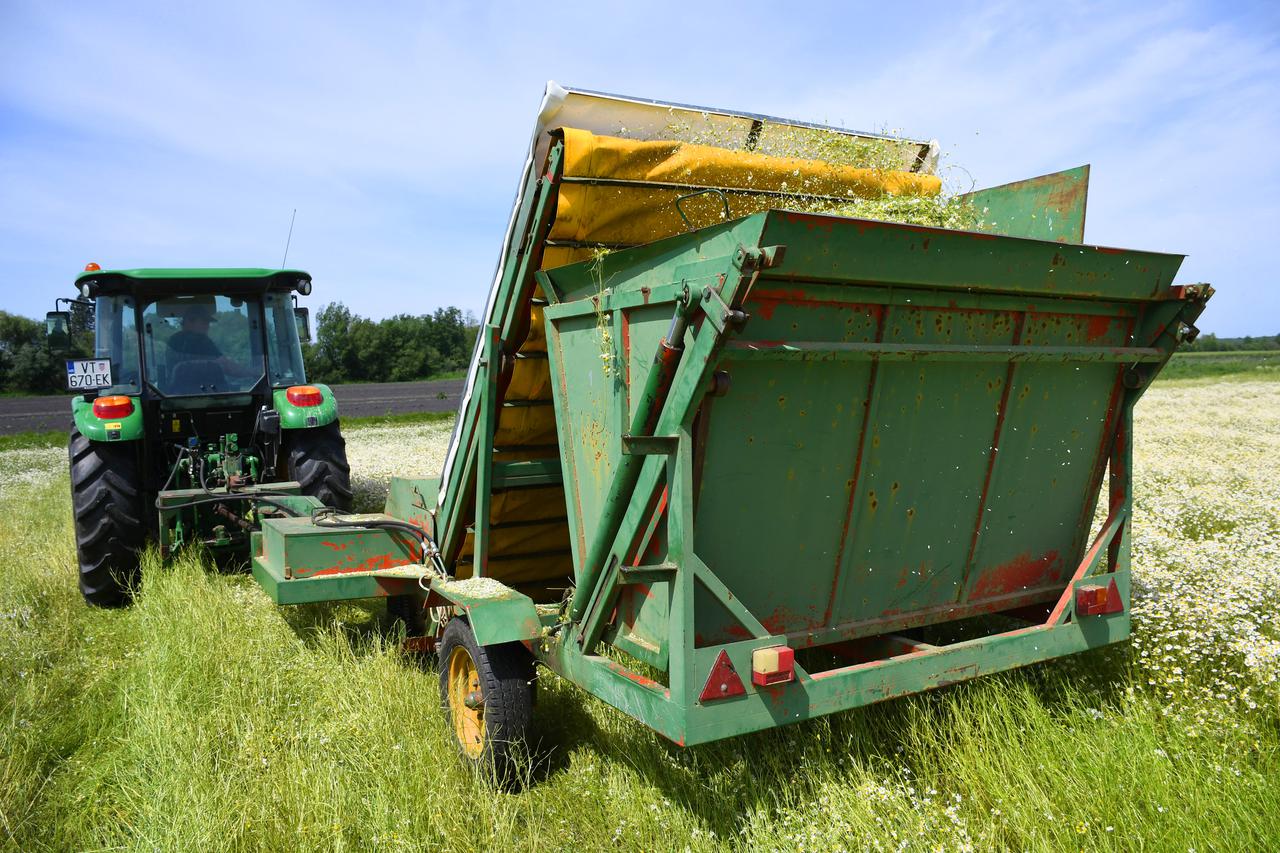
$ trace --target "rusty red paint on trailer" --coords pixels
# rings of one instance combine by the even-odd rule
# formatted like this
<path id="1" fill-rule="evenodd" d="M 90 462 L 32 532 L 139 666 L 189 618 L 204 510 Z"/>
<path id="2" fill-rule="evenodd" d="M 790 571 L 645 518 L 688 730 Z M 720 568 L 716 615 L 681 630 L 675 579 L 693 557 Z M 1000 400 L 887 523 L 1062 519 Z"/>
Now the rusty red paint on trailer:
<path id="1" fill-rule="evenodd" d="M 909 565 L 904 565 L 901 570 L 895 588 L 900 589 L 905 588 L 910 582 L 911 576 L 914 572 L 922 579 L 925 577 L 928 571 L 926 563 L 922 561 L 920 565 L 914 569 Z"/>
<path id="2" fill-rule="evenodd" d="M 752 312 L 767 320 L 771 319 L 778 303 L 792 303 L 805 301 L 806 295 L 804 291 L 799 289 L 773 290 L 753 288 L 747 303 L 752 308 Z"/>
<path id="3" fill-rule="evenodd" d="M 1043 183 L 1055 186 L 1049 193 L 1046 200 L 1046 206 L 1059 212 L 1066 213 L 1076 208 L 1087 195 L 1088 185 L 1085 181 L 1072 181 L 1068 183 L 1064 183 L 1057 181 L 1046 181 Z M 1044 176 L 1051 179 L 1057 176 Z M 1033 179 L 1030 183 L 1034 184 L 1036 179 Z"/>
<path id="4" fill-rule="evenodd" d="M 349 546 L 350 542 L 340 542 L 322 541 L 322 545 L 336 551 L 346 550 Z"/>
<path id="5" fill-rule="evenodd" d="M 395 568 L 415 563 L 420 562 L 420 555 L 411 550 L 410 555 L 398 557 L 390 553 L 375 555 L 359 562 L 349 560 L 344 564 L 340 564 L 317 570 L 305 576 L 314 577 L 381 570 Z"/>
<path id="6" fill-rule="evenodd" d="M 761 625 L 771 634 L 778 635 L 800 629 L 808 630 L 823 623 L 817 621 L 816 606 L 809 608 L 810 612 L 807 616 L 802 612 L 780 605 L 767 615 L 758 618 Z M 747 632 L 748 637 L 755 636 Z"/>
<path id="7" fill-rule="evenodd" d="M 646 688 L 663 692 L 665 695 L 669 695 L 669 691 L 658 682 L 637 673 L 614 661 L 607 661 L 608 668 L 613 672 L 637 684 Z"/>
<path id="8" fill-rule="evenodd" d="M 819 215 L 799 213 L 792 211 L 788 211 L 784 215 L 788 222 L 804 224 L 808 230 L 818 229 L 829 233 L 833 230 L 834 225 L 830 217 L 824 217 Z"/>
<path id="9" fill-rule="evenodd" d="M 1106 336 L 1110 330 L 1112 317 L 1104 315 L 1095 315 L 1090 317 L 1085 333 L 1087 341 L 1092 343 Z"/>
<path id="10" fill-rule="evenodd" d="M 1060 562 L 1058 552 L 1054 550 L 1038 557 L 1025 553 L 1003 564 L 981 572 L 968 599 L 973 600 L 997 597 L 1041 585 L 1046 581 L 1056 581 L 1060 575 Z"/>

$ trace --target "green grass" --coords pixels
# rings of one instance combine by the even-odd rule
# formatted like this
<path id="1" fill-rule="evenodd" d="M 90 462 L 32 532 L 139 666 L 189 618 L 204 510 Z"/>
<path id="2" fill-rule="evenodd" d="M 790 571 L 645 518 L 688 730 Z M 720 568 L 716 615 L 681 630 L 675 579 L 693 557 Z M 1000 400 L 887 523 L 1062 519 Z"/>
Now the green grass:
<path id="1" fill-rule="evenodd" d="M 907 845 L 907 849 L 1263 849 L 1274 846 L 1280 803 L 1280 738 L 1277 715 L 1192 739 L 1168 720 L 1161 699 L 1138 688 L 1125 648 L 1103 651 L 704 747 L 681 750 L 575 688 L 543 676 L 536 718 L 544 761 L 523 793 L 495 793 L 457 762 L 439 710 L 435 676 L 398 652 L 396 638 L 382 635 L 377 606 L 313 606 L 277 609 L 244 575 L 219 574 L 194 555 L 162 567 L 152 552 L 144 561 L 145 586 L 135 607 L 121 611 L 89 610 L 76 591 L 65 478 L 0 498 L 0 644 L 0 837 L 10 849 L 289 850 L 375 849 L 827 849 Z"/>
<path id="2" fill-rule="evenodd" d="M 0 452 L 29 448 L 36 448 L 65 445 L 68 439 L 68 432 L 64 430 L 40 432 L 29 431 L 7 435 L 0 435 Z"/>
<path id="3" fill-rule="evenodd" d="M 219 574 L 195 554 L 162 566 L 151 552 L 144 560 L 145 585 L 135 607 L 121 611 L 90 610 L 78 595 L 66 476 L 0 486 L 0 850 L 187 850 L 792 849 L 1276 850 L 1280 827 L 1280 709 L 1274 683 L 1249 682 L 1259 707 L 1247 714 L 1203 693 L 1222 689 L 1218 659 L 1180 655 L 1157 673 L 1150 660 L 1184 623 L 1150 625 L 1124 645 L 708 746 L 680 749 L 574 687 L 543 675 L 534 722 L 543 759 L 521 793 L 496 793 L 457 762 L 440 712 L 435 674 L 398 652 L 398 637 L 385 635 L 380 605 L 355 604 L 276 608 L 246 575 Z M 1242 525 L 1260 498 L 1235 472 L 1267 465 L 1249 418 L 1196 428 L 1230 436 L 1218 446 L 1188 439 L 1203 457 L 1184 462 L 1186 449 L 1144 480 L 1139 503 L 1148 519 L 1140 558 L 1150 573 L 1167 543 L 1171 564 L 1212 567 L 1186 574 L 1213 587 L 1242 578 L 1241 596 L 1211 619 L 1227 626 L 1245 609 L 1272 607 L 1264 569 L 1276 537 L 1247 539 L 1219 519 Z M 1176 383 L 1161 420 L 1176 438 L 1216 410 L 1196 395 L 1237 396 L 1212 378 Z M 57 458 L 33 437 L 12 437 L 13 459 Z M 345 426 L 439 422 L 447 415 L 343 420 Z M 1175 474 L 1180 479 L 1161 493 L 1154 486 Z M 1158 439 L 1145 429 L 1139 449 Z"/>
<path id="4" fill-rule="evenodd" d="M 1260 379 L 1280 379 L 1280 351 L 1236 351 L 1232 352 L 1177 352 L 1161 373 L 1161 380 L 1172 379 L 1212 379 L 1219 378 L 1255 380 Z"/>

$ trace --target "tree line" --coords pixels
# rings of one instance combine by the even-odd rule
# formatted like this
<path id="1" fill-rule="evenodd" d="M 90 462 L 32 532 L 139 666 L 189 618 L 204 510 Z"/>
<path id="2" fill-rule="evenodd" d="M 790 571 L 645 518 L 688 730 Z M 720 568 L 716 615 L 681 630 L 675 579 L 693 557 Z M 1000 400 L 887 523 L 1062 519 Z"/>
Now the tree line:
<path id="1" fill-rule="evenodd" d="M 64 358 L 91 356 L 93 349 L 92 312 L 73 312 L 68 355 L 52 352 L 46 337 L 46 328 L 43 322 L 0 310 L 0 392 L 38 393 L 52 393 L 66 389 Z"/>
<path id="2" fill-rule="evenodd" d="M 474 316 L 455 307 L 438 308 L 433 313 L 418 315 L 401 314 L 375 321 L 355 315 L 341 302 L 326 305 L 317 315 L 312 343 L 304 345 L 304 358 L 309 380 L 328 383 L 357 382 L 389 382 L 425 379 L 465 368 L 469 363 L 478 328 Z"/>
<path id="3" fill-rule="evenodd" d="M 467 367 L 478 328 L 474 317 L 454 307 L 440 308 L 429 314 L 416 315 L 400 314 L 377 321 L 358 316 L 341 303 L 332 303 L 322 308 L 315 319 L 313 341 L 302 345 L 308 380 L 327 383 L 401 381 L 430 378 Z M 93 356 L 93 316 L 91 311 L 73 311 L 68 353 L 56 352 L 49 347 L 43 322 L 0 310 L 0 392 L 40 394 L 65 391 L 65 359 Z"/>
<path id="4" fill-rule="evenodd" d="M 1272 336 L 1249 336 L 1220 338 L 1212 333 L 1200 334 L 1193 343 L 1185 348 L 1189 351 L 1212 352 L 1263 351 L 1280 350 L 1280 334 Z"/>

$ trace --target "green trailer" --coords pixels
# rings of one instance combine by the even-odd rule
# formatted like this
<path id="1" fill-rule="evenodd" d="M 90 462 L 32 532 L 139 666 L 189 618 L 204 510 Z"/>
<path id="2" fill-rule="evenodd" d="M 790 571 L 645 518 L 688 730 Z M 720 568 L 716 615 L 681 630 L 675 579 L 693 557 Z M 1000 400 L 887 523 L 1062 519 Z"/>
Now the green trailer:
<path id="1" fill-rule="evenodd" d="M 794 160 L 755 150 L 606 136 L 586 129 L 654 106 L 559 90 L 560 104 L 543 110 L 444 470 L 439 477 L 393 479 L 385 514 L 320 530 L 303 519 L 267 519 L 254 539 L 255 572 L 280 603 L 382 596 L 440 660 L 442 698 L 464 756 L 506 773 L 528 734 L 536 663 L 686 746 L 795 722 L 1121 641 L 1129 635 L 1132 407 L 1179 344 L 1191 338 L 1211 287 L 1172 285 L 1181 256 L 1083 245 L 1087 168 L 974 194 L 997 226 L 971 233 L 790 210 L 776 178 L 793 173 Z M 929 192 L 932 145 L 908 142 L 900 171 L 867 175 L 835 168 L 824 187 Z M 771 131 L 836 133 L 757 116 L 722 113 L 715 120 L 764 141 Z"/>

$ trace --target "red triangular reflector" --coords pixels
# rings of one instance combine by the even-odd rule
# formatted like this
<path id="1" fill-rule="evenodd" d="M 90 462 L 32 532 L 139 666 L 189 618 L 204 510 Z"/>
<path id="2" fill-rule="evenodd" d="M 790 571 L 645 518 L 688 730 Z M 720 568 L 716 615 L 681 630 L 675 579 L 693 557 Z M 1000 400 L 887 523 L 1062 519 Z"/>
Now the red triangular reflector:
<path id="1" fill-rule="evenodd" d="M 726 651 L 722 649 L 719 654 L 710 672 L 699 698 L 702 702 L 742 695 L 746 693 L 744 684 L 732 666 Z"/>
<path id="2" fill-rule="evenodd" d="M 1110 581 L 1108 589 L 1107 602 L 1102 610 L 1102 614 L 1111 614 L 1123 612 L 1124 606 L 1119 593 L 1116 582 L 1113 577 Z"/>

